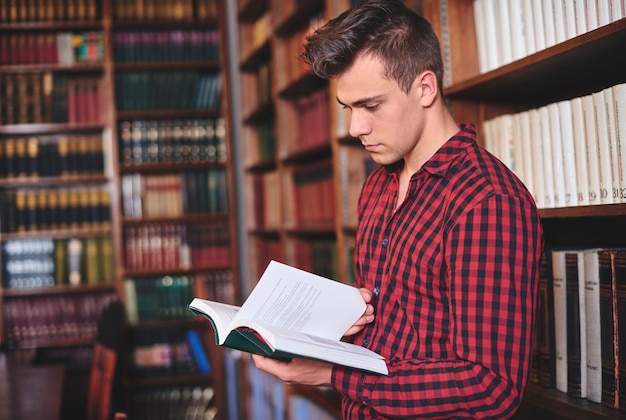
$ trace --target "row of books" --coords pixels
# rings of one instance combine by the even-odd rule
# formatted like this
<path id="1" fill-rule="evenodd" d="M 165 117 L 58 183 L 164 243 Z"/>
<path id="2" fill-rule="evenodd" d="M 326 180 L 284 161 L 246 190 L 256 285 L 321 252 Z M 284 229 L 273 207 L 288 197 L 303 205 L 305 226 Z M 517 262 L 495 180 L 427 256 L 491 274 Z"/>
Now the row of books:
<path id="1" fill-rule="evenodd" d="M 120 163 L 127 165 L 142 165 L 158 163 L 205 162 L 225 162 L 227 158 L 225 120 L 221 118 L 208 118 L 206 119 L 122 120 L 119 125 L 120 151 Z"/>
<path id="2" fill-rule="evenodd" d="M 68 229 L 79 229 L 87 231 L 108 228 L 111 222 L 110 201 L 110 194 L 107 188 L 98 186 L 79 186 L 77 187 L 61 187 L 41 189 L 23 189 L 0 191 L 1 214 L 0 231 L 5 233 Z"/>
<path id="3" fill-rule="evenodd" d="M 114 252 L 111 237 L 90 237 L 86 238 L 58 239 L 26 239 L 12 240 L 4 242 L 2 250 L 3 267 L 2 271 L 3 287 L 8 288 L 33 288 L 67 284 L 71 285 L 109 283 L 113 282 L 115 278 Z"/>
<path id="4" fill-rule="evenodd" d="M 254 222 L 254 227 L 268 230 L 281 228 L 284 220 L 281 210 L 281 194 L 280 187 L 282 183 L 279 172 L 275 171 L 256 174 L 252 174 L 251 190 L 253 197 L 252 204 L 253 202 L 251 218 L 249 220 Z"/>
<path id="5" fill-rule="evenodd" d="M 134 379 L 182 375 L 189 375 L 199 373 L 207 375 L 211 373 L 212 367 L 205 349 L 197 331 L 192 329 L 176 328 L 138 328 L 132 330 L 129 339 L 129 356 L 130 374 Z"/>
<path id="6" fill-rule="evenodd" d="M 46 21 L 92 21 L 98 19 L 100 11 L 100 1 L 96 0 L 6 0 L 0 3 L 0 22 L 23 22 Z"/>
<path id="7" fill-rule="evenodd" d="M 573 397 L 586 399 L 613 408 L 626 409 L 626 372 L 623 349 L 626 344 L 622 316 L 626 303 L 624 289 L 626 270 L 626 250 L 609 248 L 579 248 L 575 249 L 548 249 L 542 261 L 539 290 L 540 308 L 538 315 L 533 367 L 531 371 L 531 380 L 549 388 L 555 388 Z"/>
<path id="8" fill-rule="evenodd" d="M 212 387 L 182 387 L 164 387 L 143 389 L 139 391 L 135 391 L 130 397 L 130 411 L 129 415 L 134 419 L 140 420 L 165 419 L 206 420 L 213 420 L 218 418 L 218 409 L 213 403 L 213 398 L 214 392 Z"/>
<path id="9" fill-rule="evenodd" d="M 294 105 L 296 109 L 298 117 L 298 133 L 297 140 L 298 148 L 305 149 L 329 142 L 330 124 L 329 99 L 328 90 L 322 89 L 296 99 Z"/>
<path id="10" fill-rule="evenodd" d="M 622 0 L 554 0 L 550 1 L 532 0 L 474 0 L 474 13 L 479 67 L 482 74 L 555 45 L 618 20 L 626 16 L 626 3 Z"/>
<path id="11" fill-rule="evenodd" d="M 90 64 L 101 63 L 104 59 L 104 43 L 102 31 L 86 31 L 84 32 L 45 32 L 0 34 L 0 65 L 58 64 L 64 66 L 70 66 L 76 64 Z"/>
<path id="12" fill-rule="evenodd" d="M 114 60 L 119 63 L 164 62 L 189 61 L 219 61 L 221 43 L 217 29 L 181 29 L 177 30 L 126 30 L 115 31 L 112 36 L 112 43 Z"/>
<path id="13" fill-rule="evenodd" d="M 100 111 L 101 91 L 101 78 L 89 76 L 71 76 L 49 72 L 24 72 L 22 73 L 5 73 L 0 76 L 0 124 L 59 123 L 99 123 L 101 119 Z"/>
<path id="14" fill-rule="evenodd" d="M 224 213 L 228 211 L 228 203 L 226 177 L 225 169 L 214 169 L 212 170 L 183 172 L 178 174 L 160 175 L 127 174 L 122 176 L 122 197 L 123 213 L 125 217 L 139 218 L 144 217 L 174 217 L 186 214 L 198 214 L 202 213 L 213 214 Z"/>
<path id="15" fill-rule="evenodd" d="M 117 299 L 115 294 L 111 292 L 94 292 L 90 293 L 49 295 L 45 296 L 13 297 L 4 299 L 4 329 L 7 341 L 16 344 L 26 346 L 30 343 L 67 339 L 91 337 L 95 337 L 97 330 L 97 325 L 103 310 L 109 303 Z"/>
<path id="16" fill-rule="evenodd" d="M 113 3 L 113 16 L 115 20 L 124 21 L 188 21 L 195 20 L 200 21 L 217 18 L 217 0 L 115 0 Z"/>
<path id="17" fill-rule="evenodd" d="M 147 225 L 129 226 L 124 227 L 125 266 L 127 270 L 137 270 L 141 271 L 152 270 L 178 270 L 183 269 L 221 267 L 229 264 L 231 260 L 230 238 L 228 225 L 217 223 L 211 223 L 196 225 L 188 225 L 180 223 L 152 223 Z"/>
<path id="18" fill-rule="evenodd" d="M 338 264 L 338 250 L 336 240 L 324 240 L 320 239 L 308 240 L 303 240 L 297 239 L 294 246 L 295 258 L 298 267 L 302 269 L 330 279 L 339 279 Z"/>
<path id="19" fill-rule="evenodd" d="M 193 277 L 188 275 L 167 275 L 156 277 L 132 278 L 124 278 L 124 290 L 129 322 L 133 323 L 179 319 L 186 319 L 192 315 L 187 309 L 187 304 L 194 298 Z"/>
<path id="20" fill-rule="evenodd" d="M 485 122 L 485 145 L 517 174 L 534 196 L 539 208 L 565 207 L 626 202 L 626 151 L 624 147 L 626 128 L 626 84 L 621 84 L 585 96 L 550 104 L 539 108 L 515 114 L 507 114 Z"/>
<path id="21" fill-rule="evenodd" d="M 217 73 L 210 74 L 194 71 L 146 72 L 129 71 L 116 73 L 115 82 L 116 105 L 118 111 L 182 110 L 210 110 L 219 108 L 221 96 L 221 76 Z"/>
<path id="22" fill-rule="evenodd" d="M 336 202 L 332 163 L 323 162 L 325 163 L 306 168 L 299 168 L 293 171 L 293 215 L 296 226 L 303 228 L 325 226 L 323 225 L 333 226 Z"/>
<path id="23" fill-rule="evenodd" d="M 0 178 L 41 177 L 61 177 L 103 174 L 104 170 L 104 159 L 102 134 L 66 135 L 16 137 L 6 137 L 0 139 Z"/>

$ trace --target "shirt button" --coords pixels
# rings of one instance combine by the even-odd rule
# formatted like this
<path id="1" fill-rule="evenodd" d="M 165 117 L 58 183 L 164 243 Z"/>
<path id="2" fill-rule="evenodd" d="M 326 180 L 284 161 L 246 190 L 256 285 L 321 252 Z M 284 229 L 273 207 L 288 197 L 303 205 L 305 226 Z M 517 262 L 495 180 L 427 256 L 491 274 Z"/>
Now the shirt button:
<path id="1" fill-rule="evenodd" d="M 380 288 L 379 287 L 375 287 L 373 290 L 374 295 L 378 296 L 380 292 Z"/>
<path id="2" fill-rule="evenodd" d="M 370 341 L 369 337 L 365 337 L 367 338 L 364 338 L 363 343 L 364 345 L 368 345 L 370 342 Z"/>
<path id="3" fill-rule="evenodd" d="M 388 245 L 388 239 L 386 238 L 382 240 L 382 244 L 384 248 L 385 247 Z"/>

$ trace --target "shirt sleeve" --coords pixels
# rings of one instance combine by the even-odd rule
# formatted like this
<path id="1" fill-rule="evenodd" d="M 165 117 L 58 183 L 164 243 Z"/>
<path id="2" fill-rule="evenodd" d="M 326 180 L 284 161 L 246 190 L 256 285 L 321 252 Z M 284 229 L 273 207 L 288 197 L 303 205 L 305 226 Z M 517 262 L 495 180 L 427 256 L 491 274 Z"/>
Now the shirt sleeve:
<path id="1" fill-rule="evenodd" d="M 460 217 L 444 236 L 443 243 L 444 274 L 449 296 L 451 357 L 447 359 L 430 359 L 388 360 L 389 376 L 378 376 L 335 366 L 333 372 L 333 386 L 344 395 L 344 414 L 357 411 L 364 416 L 379 416 L 398 418 L 506 418 L 512 416 L 520 403 L 527 380 L 532 350 L 532 342 L 537 305 L 538 269 L 543 243 L 540 221 L 536 209 L 532 203 L 520 197 L 494 194 L 484 199 Z"/>

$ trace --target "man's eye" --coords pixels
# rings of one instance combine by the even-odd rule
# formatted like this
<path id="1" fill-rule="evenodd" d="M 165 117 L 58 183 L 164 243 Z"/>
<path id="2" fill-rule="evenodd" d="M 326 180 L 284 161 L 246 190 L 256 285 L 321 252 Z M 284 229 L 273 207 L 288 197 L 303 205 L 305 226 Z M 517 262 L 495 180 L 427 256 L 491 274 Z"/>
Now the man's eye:
<path id="1" fill-rule="evenodd" d="M 373 111 L 377 109 L 378 108 L 378 104 L 368 104 L 367 106 L 366 104 L 364 108 L 370 111 Z"/>

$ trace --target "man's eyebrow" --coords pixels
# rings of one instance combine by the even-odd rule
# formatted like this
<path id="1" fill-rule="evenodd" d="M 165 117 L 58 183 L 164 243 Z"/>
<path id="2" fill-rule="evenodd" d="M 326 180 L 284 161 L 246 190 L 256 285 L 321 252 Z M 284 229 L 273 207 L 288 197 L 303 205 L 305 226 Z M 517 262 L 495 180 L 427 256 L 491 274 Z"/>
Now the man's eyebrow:
<path id="1" fill-rule="evenodd" d="M 347 104 L 343 102 L 336 97 L 337 102 L 341 105 L 344 106 L 353 107 L 357 107 L 362 106 L 369 102 L 372 102 L 379 101 L 382 99 L 384 95 L 378 95 L 376 96 L 359 99 L 351 104 Z"/>

